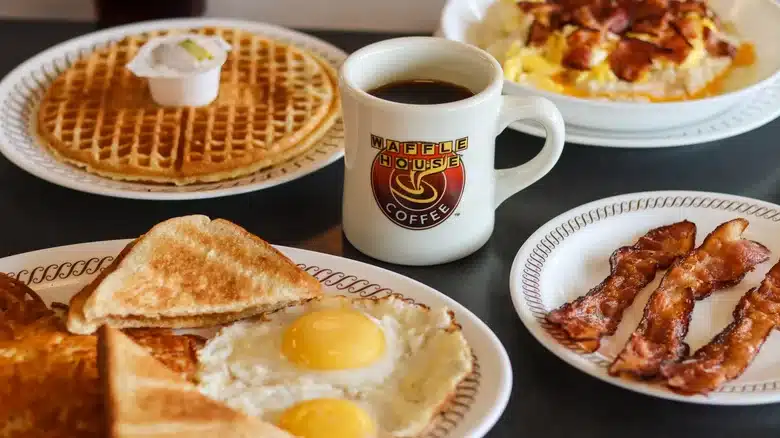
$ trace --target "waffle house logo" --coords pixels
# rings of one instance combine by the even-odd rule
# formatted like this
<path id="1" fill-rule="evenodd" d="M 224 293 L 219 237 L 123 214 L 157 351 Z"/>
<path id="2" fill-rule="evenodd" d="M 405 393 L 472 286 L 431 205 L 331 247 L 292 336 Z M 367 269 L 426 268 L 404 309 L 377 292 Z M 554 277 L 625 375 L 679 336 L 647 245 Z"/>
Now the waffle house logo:
<path id="1" fill-rule="evenodd" d="M 417 230 L 432 228 L 446 220 L 453 212 L 460 200 L 465 182 L 465 171 L 461 153 L 468 148 L 468 138 L 438 142 L 398 141 L 371 135 L 371 146 L 379 150 L 372 164 L 371 175 L 372 190 L 379 207 L 388 218 L 401 227 Z"/>

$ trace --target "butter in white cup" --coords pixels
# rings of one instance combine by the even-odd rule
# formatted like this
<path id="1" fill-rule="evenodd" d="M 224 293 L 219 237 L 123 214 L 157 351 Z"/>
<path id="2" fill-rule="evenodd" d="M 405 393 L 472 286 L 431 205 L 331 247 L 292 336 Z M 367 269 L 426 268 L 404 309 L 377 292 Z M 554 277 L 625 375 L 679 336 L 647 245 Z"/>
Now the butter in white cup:
<path id="1" fill-rule="evenodd" d="M 164 106 L 204 106 L 214 101 L 218 95 L 221 70 L 231 46 L 218 36 L 209 36 L 190 34 L 176 34 L 163 37 L 152 38 L 141 47 L 135 57 L 126 66 L 135 76 L 147 78 L 152 99 L 158 104 Z"/>

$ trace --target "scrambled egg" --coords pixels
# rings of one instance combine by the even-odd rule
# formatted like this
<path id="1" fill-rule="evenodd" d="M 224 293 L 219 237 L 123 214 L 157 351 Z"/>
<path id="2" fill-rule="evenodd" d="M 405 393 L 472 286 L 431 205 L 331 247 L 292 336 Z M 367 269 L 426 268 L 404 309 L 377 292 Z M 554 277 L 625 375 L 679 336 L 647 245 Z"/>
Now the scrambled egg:
<path id="1" fill-rule="evenodd" d="M 488 12 L 484 23 L 489 26 L 492 21 L 492 33 L 482 45 L 502 63 L 505 78 L 510 81 L 529 84 L 551 92 L 580 95 L 588 90 L 619 91 L 632 87 L 636 90 L 665 89 L 680 76 L 699 74 L 696 70 L 703 68 L 710 58 L 705 46 L 704 29 L 717 32 L 716 24 L 709 18 L 693 13 L 686 15 L 696 36 L 688 41 L 692 48 L 680 64 L 660 56 L 653 59 L 653 67 L 633 83 L 623 81 L 613 72 L 608 59 L 621 37 L 610 33 L 591 55 L 589 70 L 579 70 L 566 68 L 562 62 L 568 50 L 567 37 L 578 28 L 570 24 L 551 33 L 544 45 L 532 48 L 527 41 L 530 28 L 534 20 L 534 14 L 523 12 L 516 4 L 515 0 L 499 0 Z M 625 36 L 658 44 L 657 37 L 648 34 L 627 32 Z M 540 3 L 545 0 L 532 0 Z"/>

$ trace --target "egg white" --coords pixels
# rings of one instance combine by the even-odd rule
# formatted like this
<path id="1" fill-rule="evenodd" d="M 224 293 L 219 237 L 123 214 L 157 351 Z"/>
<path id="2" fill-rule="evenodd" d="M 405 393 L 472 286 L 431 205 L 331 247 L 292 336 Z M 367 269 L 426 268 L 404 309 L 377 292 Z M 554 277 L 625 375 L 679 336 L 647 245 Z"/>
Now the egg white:
<path id="1" fill-rule="evenodd" d="M 381 429 L 397 437 L 414 436 L 426 427 L 441 405 L 451 394 L 460 381 L 472 371 L 472 358 L 470 349 L 448 309 L 430 310 L 394 297 L 377 300 L 331 296 L 284 309 L 255 320 L 241 321 L 225 328 L 199 352 L 200 380 L 199 386 L 202 393 L 247 413 L 275 423 L 283 411 L 299 402 L 315 398 L 343 398 L 357 403 L 374 419 Z M 310 311 L 343 306 L 360 311 L 380 327 L 384 334 L 386 345 L 383 356 L 369 366 L 354 369 L 326 371 L 304 369 L 287 360 L 281 352 L 283 331 L 297 318 Z"/>

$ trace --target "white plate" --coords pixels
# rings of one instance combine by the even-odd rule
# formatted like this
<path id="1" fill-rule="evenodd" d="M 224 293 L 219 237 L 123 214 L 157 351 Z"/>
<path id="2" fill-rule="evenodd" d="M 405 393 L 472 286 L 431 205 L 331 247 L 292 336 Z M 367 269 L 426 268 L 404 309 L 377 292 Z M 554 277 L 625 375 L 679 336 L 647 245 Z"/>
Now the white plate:
<path id="1" fill-rule="evenodd" d="M 607 372 L 606 368 L 622 348 L 641 318 L 645 301 L 660 281 L 661 275 L 638 295 L 632 306 L 628 308 L 615 336 L 604 338 L 600 349 L 596 353 L 582 354 L 568 348 L 557 340 L 544 318 L 547 312 L 585 293 L 609 274 L 608 258 L 617 247 L 631 244 L 651 228 L 687 219 L 697 224 L 697 244 L 719 224 L 737 217 L 744 217 L 751 223 L 743 236 L 764 243 L 772 252 L 770 260 L 760 265 L 740 283 L 734 287 L 716 292 L 706 299 L 696 303 L 689 332 L 686 339 L 692 351 L 705 344 L 732 320 L 732 312 L 739 298 L 751 288 L 759 284 L 768 270 L 780 258 L 780 206 L 748 198 L 723 194 L 683 191 L 637 193 L 608 198 L 583 205 L 554 218 L 538 230 L 526 241 L 515 258 L 510 275 L 511 296 L 518 315 L 527 328 L 538 341 L 557 356 L 583 372 L 620 387 L 656 397 L 692 403 L 719 405 L 753 405 L 780 401 L 780 333 L 772 333 L 758 355 L 742 376 L 706 396 L 683 396 L 657 385 L 612 377 Z"/>
<path id="2" fill-rule="evenodd" d="M 656 103 L 618 102 L 580 98 L 549 92 L 509 81 L 505 81 L 504 91 L 509 94 L 543 96 L 553 101 L 569 124 L 592 129 L 630 132 L 678 128 L 707 120 L 727 110 L 733 106 L 760 93 L 776 78 L 780 77 L 780 52 L 776 48 L 776 41 L 780 41 L 780 28 L 776 25 L 780 20 L 780 5 L 773 0 L 708 0 L 710 4 L 723 20 L 735 23 L 739 35 L 754 43 L 757 56 L 757 63 L 749 69 L 741 69 L 730 75 L 725 82 L 725 92 L 716 96 L 688 101 Z M 475 43 L 476 27 L 484 18 L 488 9 L 496 0 L 448 0 L 442 12 L 440 25 L 444 38 L 470 43 Z"/>
<path id="3" fill-rule="evenodd" d="M 269 24 L 238 20 L 198 18 L 150 21 L 103 30 L 72 39 L 46 50 L 24 62 L 8 74 L 0 83 L 0 152 L 10 161 L 31 174 L 55 184 L 77 190 L 96 194 L 123 198 L 161 200 L 201 199 L 232 195 L 269 188 L 301 177 L 327 166 L 343 156 L 343 126 L 340 120 L 314 145 L 304 154 L 289 161 L 238 179 L 178 187 L 174 186 L 117 181 L 95 175 L 58 161 L 42 146 L 36 132 L 37 108 L 44 90 L 56 77 L 57 73 L 69 65 L 79 56 L 128 35 L 159 29 L 211 26 L 233 27 L 274 38 L 319 54 L 337 69 L 347 56 L 343 51 L 324 41 L 302 33 Z"/>
<path id="4" fill-rule="evenodd" d="M 439 438 L 482 437 L 493 427 L 505 408 L 512 388 L 512 372 L 507 353 L 498 339 L 485 323 L 460 304 L 441 293 L 419 282 L 384 269 L 363 263 L 330 255 L 288 247 L 276 247 L 324 284 L 326 293 L 378 298 L 394 293 L 433 307 L 445 305 L 453 310 L 467 340 L 472 347 L 478 362 L 475 372 L 457 388 L 453 405 L 438 421 L 437 425 L 426 437 Z M 6 272 L 31 285 L 47 302 L 56 301 L 65 302 L 107 266 L 130 240 L 115 240 L 65 246 L 25 253 L 0 259 L 0 272 Z"/>

